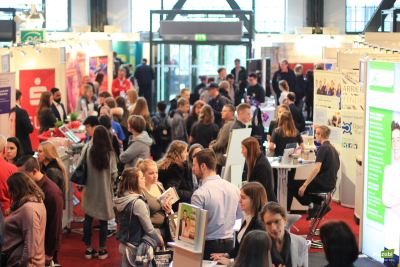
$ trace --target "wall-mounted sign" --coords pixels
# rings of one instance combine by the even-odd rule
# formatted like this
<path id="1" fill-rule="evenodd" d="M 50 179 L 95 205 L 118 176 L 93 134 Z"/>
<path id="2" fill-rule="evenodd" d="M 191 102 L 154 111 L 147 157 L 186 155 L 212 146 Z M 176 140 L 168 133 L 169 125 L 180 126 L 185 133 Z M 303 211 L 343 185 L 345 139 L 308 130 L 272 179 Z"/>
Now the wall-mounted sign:
<path id="1" fill-rule="evenodd" d="M 45 35 L 46 31 L 45 30 L 41 30 L 34 29 L 30 30 L 21 30 L 21 41 L 22 43 L 27 42 L 33 42 L 44 41 L 45 39 Z"/>
<path id="2" fill-rule="evenodd" d="M 195 41 L 207 41 L 207 34 L 195 34 Z"/>

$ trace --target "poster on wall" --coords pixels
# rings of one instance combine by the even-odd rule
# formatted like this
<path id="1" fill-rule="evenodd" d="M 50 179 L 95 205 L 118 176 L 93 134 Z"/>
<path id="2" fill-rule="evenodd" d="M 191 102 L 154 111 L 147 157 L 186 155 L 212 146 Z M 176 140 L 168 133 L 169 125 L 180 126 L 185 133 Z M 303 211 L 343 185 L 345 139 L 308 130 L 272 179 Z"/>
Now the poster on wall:
<path id="1" fill-rule="evenodd" d="M 42 93 L 50 90 L 55 87 L 55 69 L 43 69 L 41 70 L 20 70 L 20 88 L 23 98 L 22 102 L 21 107 L 27 111 L 32 122 L 34 127 L 34 132 L 30 136 L 32 144 L 32 149 L 37 149 L 39 144 L 38 136 L 40 125 L 38 118 L 37 109 L 40 101 L 40 97 Z"/>
<path id="2" fill-rule="evenodd" d="M 367 80 L 366 109 L 367 113 L 364 163 L 364 182 L 365 186 L 364 191 L 363 238 L 363 252 L 388 266 L 398 266 L 399 262 L 400 244 L 400 196 L 399 192 L 400 186 L 400 115 L 400 64 L 388 62 L 372 62 L 368 62 Z"/>
<path id="3" fill-rule="evenodd" d="M 67 97 L 68 102 L 67 109 L 67 113 L 76 112 L 77 102 L 81 94 L 81 89 L 83 85 L 83 77 L 85 76 L 86 58 L 86 54 L 83 52 L 78 52 L 75 51 L 67 53 L 66 57 L 67 63 L 66 63 Z"/>
<path id="4" fill-rule="evenodd" d="M 16 118 L 15 109 L 11 108 L 15 105 L 15 96 L 13 99 L 12 94 L 15 93 L 15 73 L 0 73 L 0 125 L 3 125 L 0 128 L 0 135 L 8 137 L 15 137 L 15 120 Z M 8 127 L 5 126 L 8 125 Z"/>
<path id="5" fill-rule="evenodd" d="M 109 90 L 108 89 L 107 87 L 108 83 L 108 57 L 106 56 L 102 56 L 98 57 L 90 57 L 89 60 L 89 72 L 90 80 L 92 83 L 96 80 L 96 76 L 100 73 L 104 76 L 103 81 L 100 87 L 98 92 L 94 92 L 97 94 L 100 92 Z"/>
<path id="6" fill-rule="evenodd" d="M 6 72 L 10 72 L 10 55 L 12 54 L 8 53 L 3 55 L 2 56 L 2 72 L 4 73 Z"/>

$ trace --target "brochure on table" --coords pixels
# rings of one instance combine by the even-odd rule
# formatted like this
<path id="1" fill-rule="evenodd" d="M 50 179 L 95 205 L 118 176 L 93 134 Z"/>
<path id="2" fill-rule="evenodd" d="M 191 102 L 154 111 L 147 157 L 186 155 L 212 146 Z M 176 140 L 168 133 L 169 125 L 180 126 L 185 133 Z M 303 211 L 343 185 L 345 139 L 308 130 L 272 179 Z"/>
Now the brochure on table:
<path id="1" fill-rule="evenodd" d="M 364 210 L 362 218 L 362 252 L 387 266 L 398 266 L 399 262 L 400 232 L 400 129 L 400 63 L 382 62 L 372 61 L 368 63 L 367 78 L 366 111 L 366 126 L 364 162 Z"/>
<path id="2" fill-rule="evenodd" d="M 340 153 L 341 161 L 341 167 L 338 176 L 337 190 L 334 198 L 340 200 L 342 205 L 353 208 L 355 204 L 355 196 L 356 168 L 354 161 L 356 155 L 363 154 L 364 148 L 364 129 L 365 107 L 365 94 L 363 86 L 358 83 L 358 70 L 347 70 L 343 69 L 341 72 L 325 71 L 315 71 L 314 78 L 314 126 L 321 125 L 327 125 L 331 130 L 331 134 L 330 138 L 331 142 Z"/>

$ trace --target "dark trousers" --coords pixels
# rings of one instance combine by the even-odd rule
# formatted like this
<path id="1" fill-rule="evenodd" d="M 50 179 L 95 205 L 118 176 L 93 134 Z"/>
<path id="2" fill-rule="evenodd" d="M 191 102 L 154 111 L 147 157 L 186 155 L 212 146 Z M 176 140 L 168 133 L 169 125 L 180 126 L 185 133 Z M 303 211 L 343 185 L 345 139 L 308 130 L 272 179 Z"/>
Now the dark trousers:
<path id="1" fill-rule="evenodd" d="M 85 216 L 84 227 L 84 240 L 87 248 L 88 247 L 92 247 L 92 226 L 93 220 L 94 218 L 86 214 Z M 100 248 L 104 249 L 106 248 L 107 230 L 108 222 L 103 220 L 99 220 L 100 222 Z"/>
<path id="2" fill-rule="evenodd" d="M 300 187 L 304 184 L 306 180 L 294 180 L 289 183 L 288 193 L 289 191 L 302 205 L 307 206 L 311 204 L 309 203 L 313 203 L 316 205 L 320 205 L 323 200 L 322 198 L 314 194 L 309 194 L 309 192 L 327 192 L 333 190 L 320 185 L 314 182 L 311 182 L 307 187 L 305 191 L 303 196 L 301 198 L 298 194 Z"/>
<path id="3" fill-rule="evenodd" d="M 149 110 L 151 110 L 150 107 L 152 105 L 152 101 L 151 96 L 152 89 L 151 85 L 149 86 L 143 86 L 139 85 L 139 91 L 138 93 L 140 97 L 144 97 L 146 100 L 148 104 L 149 108 Z"/>
<path id="4" fill-rule="evenodd" d="M 313 105 L 307 105 L 307 119 L 305 120 L 312 121 L 313 121 Z"/>
<path id="5" fill-rule="evenodd" d="M 210 260 L 211 254 L 216 253 L 227 253 L 232 249 L 234 248 L 234 244 L 233 239 L 220 239 L 216 240 L 206 240 L 205 242 L 204 255 L 203 259 L 206 260 Z"/>
<path id="6" fill-rule="evenodd" d="M 279 192 L 277 192 L 278 179 L 277 169 L 273 169 L 274 183 L 274 191 L 276 196 L 280 195 L 279 194 Z M 287 192 L 287 210 L 290 211 L 293 199 L 293 194 L 292 194 L 289 189 Z M 295 180 L 294 179 L 296 174 L 296 169 L 294 168 L 289 171 L 288 172 L 288 187 L 290 183 L 290 182 Z"/>
<path id="7" fill-rule="evenodd" d="M 152 155 L 154 161 L 157 161 L 162 158 L 165 154 L 168 148 L 169 144 L 169 143 L 165 144 L 155 144 L 151 147 L 151 151 Z"/>

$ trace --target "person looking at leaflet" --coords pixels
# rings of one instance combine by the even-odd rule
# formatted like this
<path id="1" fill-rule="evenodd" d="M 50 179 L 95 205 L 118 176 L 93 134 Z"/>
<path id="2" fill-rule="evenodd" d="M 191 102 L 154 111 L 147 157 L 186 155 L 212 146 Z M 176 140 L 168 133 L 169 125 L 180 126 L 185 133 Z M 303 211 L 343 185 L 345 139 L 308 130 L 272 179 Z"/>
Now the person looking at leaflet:
<path id="1" fill-rule="evenodd" d="M 234 260 L 237 256 L 243 240 L 248 233 L 254 230 L 265 230 L 265 226 L 259 219 L 259 213 L 264 205 L 268 202 L 266 192 L 264 186 L 257 182 L 249 182 L 242 187 L 240 191 L 240 198 L 239 202 L 242 210 L 245 214 L 244 220 L 235 240 L 235 247 L 227 253 L 217 253 L 211 254 L 211 258 L 221 264 L 228 264 Z"/>
<path id="2" fill-rule="evenodd" d="M 263 221 L 266 229 L 272 240 L 271 256 L 274 266 L 291 266 L 308 267 L 308 248 L 306 239 L 288 232 L 285 228 L 285 226 L 288 222 L 287 214 L 285 208 L 278 203 L 274 202 L 269 202 L 260 210 L 260 217 Z"/>
<path id="3" fill-rule="evenodd" d="M 322 198 L 314 194 L 309 194 L 309 193 L 322 191 L 327 192 L 331 191 L 336 187 L 337 175 L 340 165 L 340 159 L 337 151 L 331 144 L 329 140 L 331 130 L 326 126 L 317 126 L 316 131 L 316 141 L 323 145 L 318 148 L 316 161 L 314 169 L 310 174 L 307 180 L 292 180 L 288 183 L 289 191 L 302 205 L 309 206 L 309 208 L 307 220 L 314 218 L 320 208 Z M 328 206 L 327 213 L 332 209 Z"/>
<path id="4" fill-rule="evenodd" d="M 221 178 L 216 172 L 216 158 L 214 152 L 210 149 L 204 149 L 193 155 L 193 170 L 198 179 L 202 181 L 202 186 L 195 191 L 191 199 L 192 204 L 208 211 L 208 226 L 206 232 L 206 237 L 203 260 L 209 260 L 212 253 L 227 253 L 234 248 L 233 235 L 233 229 L 236 219 L 240 219 L 244 217 L 240 207 L 239 198 L 240 200 L 240 191 L 237 186 Z"/>

